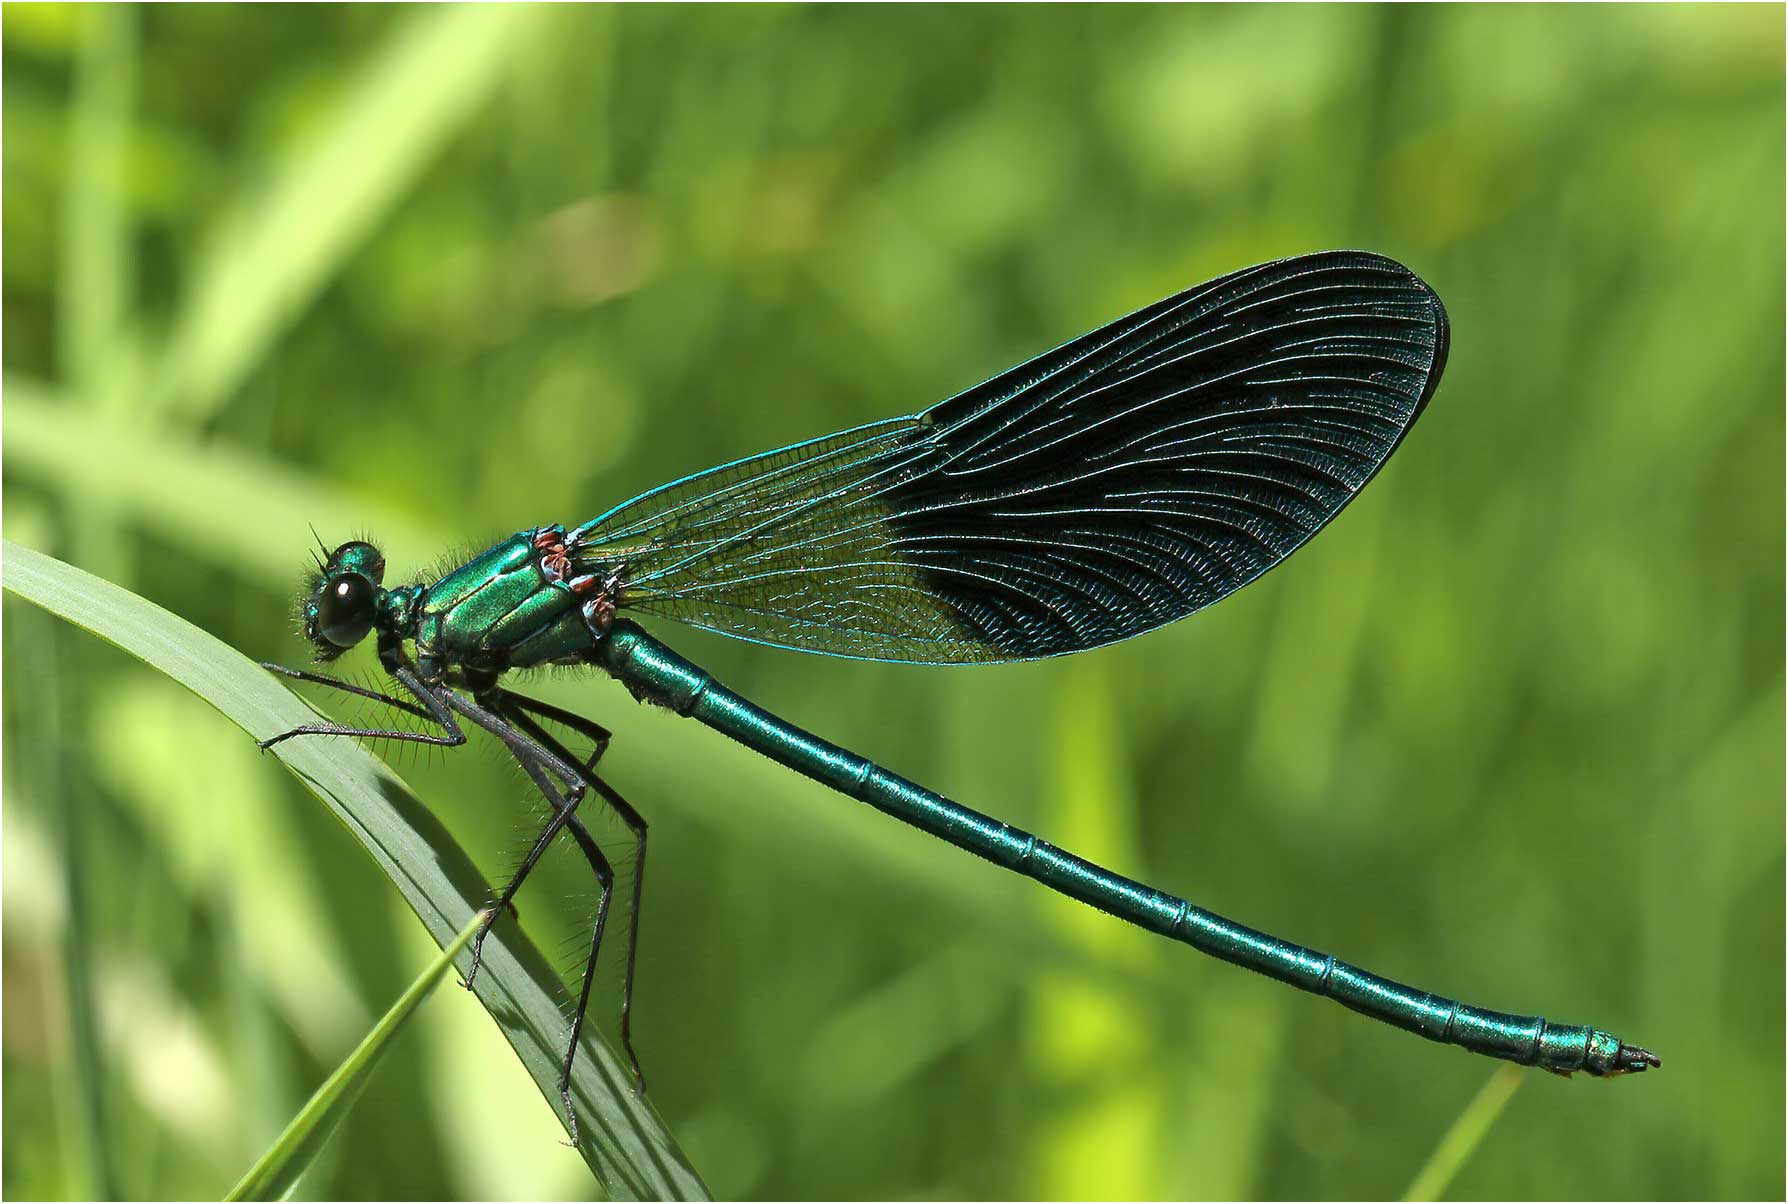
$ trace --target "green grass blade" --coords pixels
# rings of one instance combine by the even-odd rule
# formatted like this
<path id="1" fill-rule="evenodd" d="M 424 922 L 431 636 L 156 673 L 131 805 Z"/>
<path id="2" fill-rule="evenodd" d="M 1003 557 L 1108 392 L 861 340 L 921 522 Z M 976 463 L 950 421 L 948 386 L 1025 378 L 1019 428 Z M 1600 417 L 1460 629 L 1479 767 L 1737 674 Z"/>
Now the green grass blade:
<path id="1" fill-rule="evenodd" d="M 138 12 L 127 7 L 82 10 L 83 27 L 73 113 L 62 256 L 64 287 L 58 294 L 60 351 L 62 367 L 89 403 L 114 400 L 106 375 L 119 359 L 116 343 L 127 322 L 134 272 L 131 220 L 124 196 L 124 171 L 136 77 Z"/>
<path id="2" fill-rule="evenodd" d="M 456 129 L 477 112 L 501 76 L 501 69 L 541 13 L 533 4 L 424 7 L 408 11 L 392 40 L 361 72 L 314 137 L 280 169 L 266 194 L 228 219 L 201 266 L 195 287 L 175 327 L 149 408 L 170 408 L 192 420 L 214 413 L 255 366 L 285 326 L 299 316 L 354 247 L 416 179 Z"/>
<path id="3" fill-rule="evenodd" d="M 69 1195 L 113 1200 L 122 1194 L 115 1166 L 119 1145 L 109 1127 L 104 1073 L 106 1065 L 96 1004 L 92 910 L 91 836 L 80 800 L 86 796 L 86 783 L 72 778 L 77 769 L 55 753 L 68 707 L 57 670 L 63 632 L 52 617 L 39 613 L 21 613 L 8 618 L 5 653 L 10 690 L 28 681 L 30 704 L 44 721 L 37 742 L 13 741 L 12 771 L 8 774 L 6 806 L 16 818 L 20 782 L 32 793 L 66 802 L 50 818 L 61 856 L 60 875 L 65 905 L 60 942 L 64 998 L 51 1005 L 64 1012 L 70 1058 L 65 1072 L 58 1075 L 47 1102 L 59 1113 L 59 1122 L 72 1136 L 64 1145 L 63 1165 Z M 19 707 L 24 690 L 9 695 L 7 706 Z"/>
<path id="4" fill-rule="evenodd" d="M 7 542 L 0 543 L 0 576 L 6 589 L 128 651 L 188 687 L 255 738 L 263 738 L 315 719 L 315 712 L 246 657 L 206 633 L 134 594 L 38 552 Z M 489 896 L 484 878 L 439 821 L 384 764 L 350 741 L 296 741 L 281 745 L 274 752 L 356 837 L 404 896 L 438 944 L 447 944 Z M 622 1198 L 706 1199 L 707 1190 L 648 1101 L 633 1097 L 630 1071 L 587 1027 L 571 1089 L 579 1110 L 583 1157 L 611 1196 Z M 499 924 L 486 944 L 476 993 L 556 1111 L 558 1067 L 567 1028 L 558 1006 L 563 992 L 552 966 L 513 924 Z"/>
<path id="5" fill-rule="evenodd" d="M 1464 1164 L 1481 1143 L 1528 1072 L 1515 1065 L 1504 1065 L 1495 1071 L 1442 1137 L 1428 1161 L 1420 1170 L 1402 1198 L 1406 1201 L 1432 1201 L 1440 1198 Z"/>
<path id="6" fill-rule="evenodd" d="M 463 927 L 456 938 L 446 946 L 311 1097 L 284 1130 L 228 1194 L 227 1200 L 279 1200 L 289 1194 L 351 1108 L 393 1039 L 470 941 L 485 913 L 477 913 Z"/>

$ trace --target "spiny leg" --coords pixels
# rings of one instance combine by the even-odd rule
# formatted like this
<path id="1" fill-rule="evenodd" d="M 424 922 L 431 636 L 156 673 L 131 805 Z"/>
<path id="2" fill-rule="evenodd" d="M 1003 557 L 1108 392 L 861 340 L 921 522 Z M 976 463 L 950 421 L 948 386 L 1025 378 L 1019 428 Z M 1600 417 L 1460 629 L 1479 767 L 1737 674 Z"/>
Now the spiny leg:
<path id="1" fill-rule="evenodd" d="M 590 952 L 585 967 L 582 991 L 561 1068 L 559 1086 L 572 1146 L 579 1144 L 577 1113 L 569 1091 L 571 1070 L 579 1042 L 593 973 L 612 897 L 614 871 L 581 821 L 573 813 L 587 787 L 580 781 L 565 795 L 555 788 L 542 765 L 513 747 L 516 759 L 553 808 L 554 816 L 474 937 L 470 964 L 462 985 L 471 990 L 481 961 L 482 945 L 498 915 L 509 906 L 520 886 L 561 827 L 570 829 L 588 859 L 599 881 L 600 893 Z"/>
<path id="2" fill-rule="evenodd" d="M 583 730 L 592 729 L 597 745 L 587 765 L 581 765 L 563 745 L 509 703 L 514 696 L 496 688 L 483 692 L 475 703 L 451 694 L 447 702 L 501 739 L 550 802 L 560 798 L 545 774 L 550 770 L 570 787 L 565 806 L 555 805 L 555 824 L 550 825 L 502 897 L 511 898 L 561 824 L 572 832 L 596 874 L 601 892 L 578 1002 L 561 1070 L 560 1089 L 573 1145 L 577 1140 L 577 1119 L 569 1088 L 613 891 L 614 870 L 581 820 L 572 813 L 586 788 L 593 787 L 609 798 L 614 793 L 591 769 L 607 745 L 608 733 L 592 723 L 573 724 Z M 469 987 L 476 970 L 480 946 L 498 912 L 493 912 L 474 939 L 474 958 L 465 983 Z M 644 1085 L 630 1043 L 626 1048 L 638 1085 Z"/>
<path id="3" fill-rule="evenodd" d="M 374 728 L 360 728 L 334 723 L 307 724 L 256 742 L 263 751 L 290 738 L 309 735 L 347 736 L 388 739 L 403 742 L 453 747 L 463 745 L 467 739 L 444 700 L 454 698 L 452 691 L 424 683 L 407 665 L 387 658 L 381 649 L 381 658 L 389 672 L 421 703 L 421 707 L 320 674 L 311 674 L 278 666 L 265 666 L 284 675 L 333 687 L 349 693 L 384 701 L 437 724 L 447 732 L 443 735 Z"/>
<path id="4" fill-rule="evenodd" d="M 484 701 L 496 701 L 502 692 L 493 688 L 474 702 L 451 691 L 442 691 L 441 702 L 476 723 L 500 740 L 554 806 L 554 820 L 505 892 L 505 898 L 512 897 L 559 826 L 570 825 L 596 872 L 602 889 L 590 960 L 586 968 L 585 983 L 561 1070 L 560 1092 L 573 1145 L 578 1141 L 578 1123 L 569 1085 L 589 991 L 590 974 L 600 942 L 612 893 L 613 871 L 582 824 L 571 813 L 589 784 L 576 762 L 555 740 L 538 741 Z M 497 913 L 493 912 L 475 938 L 475 957 Z M 545 777 L 548 771 L 567 785 L 568 795 L 560 796 Z M 476 968 L 475 960 L 467 979 L 468 988 Z"/>
<path id="5" fill-rule="evenodd" d="M 493 909 L 474 937 L 472 957 L 464 985 L 472 987 L 481 959 L 482 946 L 496 919 L 508 906 L 556 834 L 571 821 L 589 785 L 575 760 L 553 741 L 539 742 L 530 732 L 520 728 L 490 702 L 500 704 L 503 692 L 493 688 L 476 701 L 464 698 L 451 691 L 442 691 L 442 702 L 467 717 L 501 741 L 546 799 L 552 812 L 548 824 L 501 895 L 498 908 Z M 565 784 L 563 793 L 552 784 L 549 773 Z"/>
<path id="6" fill-rule="evenodd" d="M 596 873 L 601 891 L 578 1001 L 562 1066 L 559 1087 L 569 1126 L 572 1146 L 578 1143 L 576 1113 L 569 1090 L 574 1059 L 578 1049 L 597 962 L 613 892 L 614 876 L 612 867 L 584 826 L 574 818 L 572 829 Z"/>
<path id="7" fill-rule="evenodd" d="M 500 912 L 506 908 L 554 836 L 570 820 L 587 787 L 574 759 L 553 741 L 544 746 L 494 710 L 443 687 L 429 687 L 402 660 L 399 650 L 381 647 L 381 659 L 388 671 L 425 706 L 428 717 L 448 730 L 449 736 L 439 736 L 383 729 L 357 728 L 332 723 L 306 725 L 259 743 L 263 749 L 297 735 L 344 735 L 391 738 L 419 743 L 457 746 L 467 741 L 452 712 L 458 711 L 501 741 L 542 792 L 553 812 L 549 823 L 474 938 L 473 953 L 465 983 L 469 988 L 476 976 L 484 940 Z M 324 684 L 359 695 L 403 705 L 401 701 L 319 674 L 276 668 L 287 675 Z M 557 776 L 566 786 L 563 794 L 552 786 L 546 770 Z"/>
<path id="8" fill-rule="evenodd" d="M 564 794 L 555 788 L 546 772 L 532 761 L 517 754 L 517 760 L 546 799 L 552 812 L 548 823 L 487 915 L 474 937 L 470 962 L 463 984 L 468 990 L 472 987 L 481 963 L 483 944 L 499 915 L 511 908 L 513 898 L 551 842 L 568 822 L 575 822 L 574 813 L 587 790 L 582 782 L 575 782 Z"/>
<path id="9" fill-rule="evenodd" d="M 579 997 L 562 1065 L 559 1085 L 573 1144 L 577 1144 L 578 1133 L 575 1109 L 569 1091 L 572 1070 L 587 1012 L 587 1006 L 613 894 L 614 873 L 611 865 L 581 819 L 567 813 L 564 826 L 573 834 L 599 882 L 600 895 L 588 953 L 583 970 Z M 637 1060 L 629 1044 L 626 1051 L 634 1070 L 637 1084 L 640 1080 Z M 470 988 L 472 975 L 476 972 L 477 945 L 475 944 L 473 965 L 464 985 Z M 481 942 L 491 923 L 488 919 L 474 940 Z"/>
<path id="10" fill-rule="evenodd" d="M 305 670 L 294 669 L 274 662 L 259 662 L 260 667 L 270 672 L 293 679 L 310 683 L 324 685 L 342 692 L 383 703 L 426 720 L 434 718 L 430 712 L 411 702 L 332 676 Z"/>
<path id="11" fill-rule="evenodd" d="M 591 754 L 583 764 L 586 769 L 593 771 L 605 753 L 613 735 L 606 728 L 579 714 L 500 687 L 495 693 L 499 704 L 512 719 L 524 724 L 539 739 L 545 739 L 564 757 L 574 759 L 561 743 L 547 735 L 539 726 L 513 711 L 518 710 L 549 721 L 559 723 L 590 739 L 593 746 Z"/>
<path id="12" fill-rule="evenodd" d="M 585 766 L 588 783 L 607 801 L 635 838 L 635 866 L 631 897 L 631 908 L 622 995 L 620 1037 L 635 1078 L 636 1094 L 645 1094 L 644 1074 L 631 1042 L 631 1004 L 634 984 L 646 853 L 647 823 L 635 808 L 593 771 L 607 745 L 610 734 L 591 720 L 510 691 L 503 691 L 498 704 L 500 710 L 541 742 L 556 749 L 562 756 L 571 757 L 561 744 L 528 715 L 529 711 L 587 734 L 595 741 L 595 750 Z"/>
<path id="13" fill-rule="evenodd" d="M 493 708 L 464 697 L 448 687 L 424 682 L 403 656 L 400 645 L 381 643 L 379 657 L 387 672 L 415 697 L 421 706 L 323 674 L 293 669 L 263 661 L 262 667 L 287 677 L 324 685 L 365 698 L 383 702 L 435 723 L 449 734 L 442 736 L 395 730 L 354 727 L 331 723 L 304 725 L 258 743 L 263 749 L 298 735 L 341 735 L 386 738 L 417 743 L 458 746 L 467 740 L 453 713 L 457 711 L 496 737 L 525 768 L 530 762 L 550 771 L 564 783 L 567 791 L 586 784 L 577 767 L 577 759 L 555 741 L 539 742 Z M 589 763 L 592 768 L 608 743 L 609 732 L 584 720 L 580 730 L 594 731 L 598 746 Z M 498 687 L 489 692 L 497 700 L 511 696 Z M 553 717 L 579 718 L 552 707 Z"/>
<path id="14" fill-rule="evenodd" d="M 558 747 L 546 748 L 494 712 L 461 697 L 451 690 L 425 684 L 403 660 L 399 649 L 381 647 L 381 660 L 389 672 L 422 703 L 422 707 L 327 675 L 266 664 L 268 670 L 392 705 L 442 726 L 448 734 L 436 735 L 375 728 L 359 728 L 333 723 L 308 724 L 257 743 L 263 749 L 299 735 L 341 735 L 392 739 L 432 745 L 459 746 L 467 741 L 452 712 L 456 709 L 499 739 L 543 793 L 552 811 L 552 818 L 474 938 L 472 957 L 464 985 L 471 987 L 481 960 L 482 946 L 499 913 L 510 908 L 512 899 L 553 837 L 571 818 L 587 788 L 571 757 Z M 565 793 L 554 788 L 545 771 L 549 769 L 565 783 Z"/>
<path id="15" fill-rule="evenodd" d="M 635 843 L 635 864 L 631 894 L 629 925 L 620 1016 L 620 1039 L 634 1075 L 636 1095 L 643 1096 L 647 1089 L 641 1065 L 631 1043 L 631 1006 L 634 986 L 647 840 L 647 822 L 623 797 L 599 777 L 592 775 L 592 784 L 632 832 Z"/>

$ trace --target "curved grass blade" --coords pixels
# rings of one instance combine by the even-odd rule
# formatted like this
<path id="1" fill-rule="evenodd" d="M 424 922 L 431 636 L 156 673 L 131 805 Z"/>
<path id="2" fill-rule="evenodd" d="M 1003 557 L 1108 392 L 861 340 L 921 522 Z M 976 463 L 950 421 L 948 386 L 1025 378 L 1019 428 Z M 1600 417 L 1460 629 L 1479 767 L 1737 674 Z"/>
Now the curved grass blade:
<path id="1" fill-rule="evenodd" d="M 398 1032 L 467 945 L 486 913 L 478 913 L 461 929 L 457 937 L 447 945 L 312 1096 L 285 1129 L 228 1194 L 226 1200 L 276 1200 L 286 1198 L 349 1111 Z"/>
<path id="2" fill-rule="evenodd" d="M 0 541 L 0 580 L 6 589 L 117 645 L 190 688 L 252 736 L 265 737 L 315 719 L 315 712 L 246 657 L 203 631 L 132 593 L 41 553 Z M 384 764 L 355 744 L 295 741 L 276 750 L 287 766 L 345 824 L 401 892 L 438 944 L 449 942 L 489 895 L 483 876 L 438 820 Z M 570 1088 L 582 1121 L 580 1153 L 609 1194 L 617 1198 L 707 1199 L 708 1191 L 648 1101 L 632 1096 L 631 1074 L 605 1044 L 587 1035 Z M 515 927 L 503 924 L 487 940 L 476 992 L 550 1103 L 557 1101 L 556 1085 L 565 1029 L 559 1006 L 562 990 L 551 964 Z"/>

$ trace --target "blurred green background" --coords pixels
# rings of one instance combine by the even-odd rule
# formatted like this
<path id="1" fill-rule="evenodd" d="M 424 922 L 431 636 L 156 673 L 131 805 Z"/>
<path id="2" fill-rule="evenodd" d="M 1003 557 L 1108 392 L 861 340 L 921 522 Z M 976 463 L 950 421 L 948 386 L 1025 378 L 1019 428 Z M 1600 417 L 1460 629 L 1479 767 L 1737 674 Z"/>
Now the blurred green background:
<path id="1" fill-rule="evenodd" d="M 1438 289 L 1455 323 L 1447 378 L 1406 447 L 1357 504 L 1287 566 L 1195 620 L 1092 656 L 967 672 L 835 662 L 670 629 L 659 634 L 760 702 L 925 784 L 1230 916 L 1471 1002 L 1603 1025 L 1662 1052 L 1663 1073 L 1613 1083 L 1530 1074 L 1451 1188 L 1462 1197 L 1780 1197 L 1784 1190 L 1784 109 L 1782 8 L 969 8 L 68 8 L 4 8 L 4 532 L 134 589 L 257 657 L 301 660 L 289 600 L 311 540 L 375 533 L 399 576 L 524 525 L 583 519 L 658 481 L 778 444 L 921 407 L 1122 312 L 1241 265 L 1326 247 L 1368 247 L 1404 260 Z M 1399 1194 L 1494 1069 L 1078 908 L 805 782 L 597 677 L 539 683 L 617 732 L 606 771 L 653 823 L 634 1034 L 659 1110 L 718 1195 L 785 1197 L 1369 1197 Z M 433 952 L 387 880 L 309 794 L 206 705 L 123 654 L 8 597 L 5 614 L 4 1191 L 8 1197 L 217 1196 Z M 453 990 L 432 999 L 301 1193 L 326 1197 L 582 1196 L 597 1188 L 488 1016 Z M 495 747 L 394 762 L 494 877 L 526 840 L 526 786 Z M 525 927 L 550 951 L 576 941 L 591 896 L 563 851 L 521 899 Z"/>

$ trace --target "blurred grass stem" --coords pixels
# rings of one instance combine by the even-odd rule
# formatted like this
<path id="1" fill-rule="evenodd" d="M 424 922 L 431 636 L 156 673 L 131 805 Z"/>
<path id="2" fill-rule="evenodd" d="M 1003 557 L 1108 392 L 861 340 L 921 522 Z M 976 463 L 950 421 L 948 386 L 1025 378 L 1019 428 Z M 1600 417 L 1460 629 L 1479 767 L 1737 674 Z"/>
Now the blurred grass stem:
<path id="1" fill-rule="evenodd" d="M 1409 1202 L 1439 1200 L 1459 1171 L 1481 1144 L 1522 1081 L 1525 1073 L 1522 1068 L 1511 1064 L 1500 1067 L 1491 1076 L 1442 1137 L 1427 1162 L 1417 1174 L 1402 1198 Z"/>

